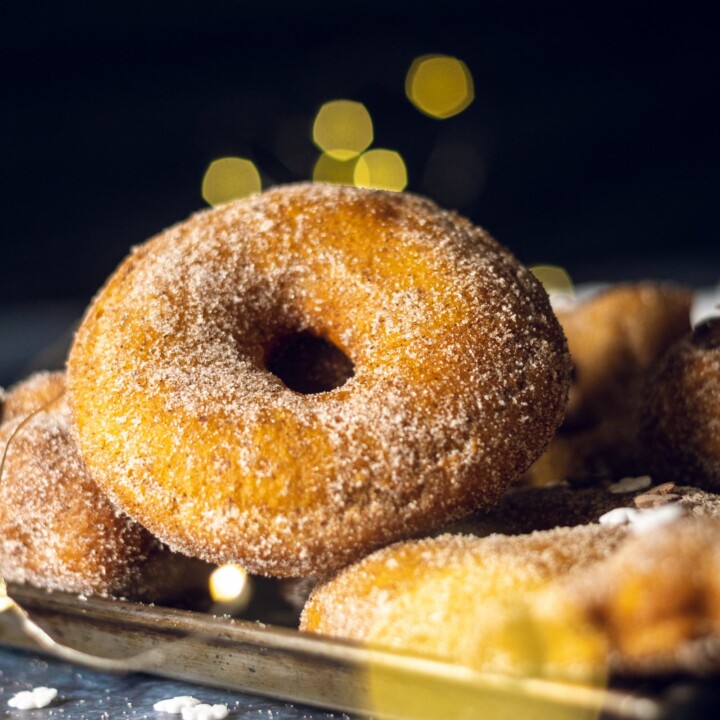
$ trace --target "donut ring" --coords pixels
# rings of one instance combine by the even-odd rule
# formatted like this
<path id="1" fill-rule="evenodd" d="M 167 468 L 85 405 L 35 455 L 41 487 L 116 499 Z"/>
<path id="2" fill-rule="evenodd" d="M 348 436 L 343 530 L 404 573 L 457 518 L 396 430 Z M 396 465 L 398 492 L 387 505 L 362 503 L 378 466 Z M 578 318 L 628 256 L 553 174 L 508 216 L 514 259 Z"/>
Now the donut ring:
<path id="1" fill-rule="evenodd" d="M 195 573 L 208 574 L 200 561 L 173 555 L 143 528 L 113 508 L 88 475 L 73 437 L 71 418 L 63 394 L 66 380 L 61 372 L 40 372 L 10 389 L 7 395 L 0 432 L 0 452 L 11 438 L 0 484 L 0 569 L 5 580 L 50 589 L 76 593 L 121 596 L 145 600 L 157 600 L 174 596 L 192 584 Z M 30 414 L 38 411 L 36 415 L 20 426 Z"/>
<path id="2" fill-rule="evenodd" d="M 253 573 L 283 576 L 313 575 L 330 571 L 380 545 L 429 528 L 494 501 L 544 449 L 561 419 L 570 368 L 564 339 L 541 285 L 504 249 L 471 223 L 416 196 L 343 187 L 306 184 L 282 187 L 195 216 L 154 238 L 129 256 L 94 300 L 78 332 L 68 360 L 69 385 L 82 453 L 93 475 L 118 505 L 175 549 L 216 562 L 237 562 Z M 299 336 L 315 338 L 349 357 L 355 373 L 341 386 L 311 394 L 297 393 L 267 369 L 272 357 Z"/>

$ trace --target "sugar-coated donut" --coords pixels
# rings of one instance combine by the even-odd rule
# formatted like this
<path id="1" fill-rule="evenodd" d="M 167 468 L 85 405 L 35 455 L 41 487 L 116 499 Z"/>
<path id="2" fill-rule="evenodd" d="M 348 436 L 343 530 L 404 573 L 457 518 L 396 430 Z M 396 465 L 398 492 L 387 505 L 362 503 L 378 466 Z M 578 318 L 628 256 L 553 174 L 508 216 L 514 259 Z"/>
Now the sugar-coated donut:
<path id="1" fill-rule="evenodd" d="M 531 468 L 525 480 L 531 484 L 539 485 L 567 478 L 617 477 L 647 472 L 638 439 L 638 408 L 643 385 L 650 370 L 669 347 L 690 330 L 690 311 L 693 295 L 691 289 L 667 283 L 646 281 L 613 286 L 577 304 L 556 309 L 556 313 L 566 336 L 574 370 L 562 426 L 547 450 Z"/>
<path id="2" fill-rule="evenodd" d="M 707 319 L 696 327 L 694 331 L 670 349 L 645 386 L 641 414 L 641 437 L 648 465 L 652 473 L 660 479 L 690 483 L 720 491 L 720 317 Z"/>
<path id="3" fill-rule="evenodd" d="M 307 184 L 282 187 L 197 215 L 135 249 L 94 300 L 77 333 L 68 364 L 69 388 L 83 456 L 97 481 L 121 507 L 174 548 L 216 562 L 236 561 L 252 572 L 282 576 L 312 575 L 330 571 L 378 546 L 437 525 L 494 500 L 542 452 L 561 420 L 570 369 L 564 339 L 540 284 L 511 254 L 466 220 L 414 195 Z M 336 372 L 339 379 L 311 394 L 269 370 L 289 364 L 296 344 L 316 344 Z"/>
<path id="4" fill-rule="evenodd" d="M 435 655 L 488 672 L 531 673 L 554 676 L 570 676 L 578 669 L 590 674 L 608 664 L 613 671 L 640 673 L 720 670 L 720 496 L 694 488 L 662 485 L 637 493 L 616 493 L 597 487 L 557 494 L 560 488 L 528 488 L 518 491 L 513 518 L 497 518 L 512 530 L 546 524 L 542 509 L 577 520 L 585 515 L 586 524 L 515 535 L 494 534 L 484 537 L 446 534 L 437 538 L 397 543 L 374 553 L 319 584 L 311 594 L 301 616 L 301 630 L 394 648 L 402 651 Z M 596 511 L 613 498 L 617 508 L 597 518 Z M 664 504 L 648 506 L 647 499 L 665 499 Z"/>
<path id="5" fill-rule="evenodd" d="M 712 506 L 715 516 L 686 517 L 665 525 L 659 531 L 634 534 L 606 560 L 568 579 L 563 588 L 571 602 L 606 635 L 613 653 L 613 662 L 619 670 L 650 672 L 717 672 L 720 668 L 720 523 L 718 516 L 718 496 L 713 496 Z"/>
<path id="6" fill-rule="evenodd" d="M 122 596 L 137 599 L 157 599 L 168 597 L 191 585 L 197 572 L 201 570 L 199 561 L 175 557 L 144 529 L 113 508 L 88 475 L 72 435 L 70 416 L 64 397 L 64 374 L 42 372 L 31 377 L 8 392 L 0 428 L 0 452 L 10 441 L 0 484 L 0 570 L 5 580 L 50 589 L 77 593 Z M 26 422 L 29 414 L 40 411 Z"/>
<path id="7" fill-rule="evenodd" d="M 466 535 L 445 534 L 431 539 L 401 542 L 382 549 L 337 573 L 314 589 L 302 613 L 299 629 L 409 652 L 433 655 L 487 672 L 528 673 L 546 676 L 579 676 L 604 665 L 605 647 L 582 633 L 556 603 L 548 615 L 542 608 L 538 598 L 558 579 L 586 565 L 600 561 L 619 545 L 627 534 L 623 528 L 606 528 L 595 525 L 551 530 L 516 536 L 492 535 L 482 538 Z"/>

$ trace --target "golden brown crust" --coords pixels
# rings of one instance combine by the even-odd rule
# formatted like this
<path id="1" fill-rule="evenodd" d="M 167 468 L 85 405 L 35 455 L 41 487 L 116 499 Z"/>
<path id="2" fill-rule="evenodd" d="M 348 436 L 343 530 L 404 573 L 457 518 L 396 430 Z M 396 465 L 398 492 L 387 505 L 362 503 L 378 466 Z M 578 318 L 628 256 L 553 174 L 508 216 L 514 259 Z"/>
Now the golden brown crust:
<path id="1" fill-rule="evenodd" d="M 197 572 L 195 565 L 173 557 L 148 532 L 112 507 L 88 475 L 72 435 L 69 412 L 63 395 L 64 373 L 37 373 L 10 390 L 7 396 L 5 421 L 0 426 L 0 449 L 9 444 L 0 490 L 0 569 L 5 580 L 51 589 L 87 594 L 118 595 L 140 599 L 154 599 L 171 596 L 178 588 L 181 572 Z M 39 410 L 26 424 L 25 418 Z"/>
<path id="2" fill-rule="evenodd" d="M 638 439 L 638 409 L 642 387 L 651 368 L 671 345 L 688 332 L 692 293 L 690 289 L 659 282 L 642 282 L 612 287 L 575 306 L 557 310 L 557 315 L 566 335 L 574 369 L 565 416 L 560 430 L 545 453 L 531 468 L 525 480 L 531 484 L 539 485 L 567 478 L 608 477 L 646 472 Z"/>
<path id="3" fill-rule="evenodd" d="M 4 423 L 14 419 L 23 418 L 40 409 L 49 410 L 58 407 L 65 392 L 65 376 L 63 372 L 38 372 L 26 380 L 17 384 L 11 388 L 5 396 L 0 417 L 0 422 Z"/>
<path id="4" fill-rule="evenodd" d="M 514 531 L 545 522 L 544 511 L 587 524 L 515 535 L 444 535 L 435 539 L 400 543 L 378 551 L 318 586 L 306 604 L 300 625 L 303 630 L 387 646 L 406 651 L 434 654 L 484 670 L 520 672 L 532 653 L 543 661 L 534 671 L 553 675 L 572 674 L 573 652 L 588 650 L 586 672 L 609 665 L 614 671 L 640 673 L 718 670 L 720 642 L 720 496 L 694 488 L 662 484 L 625 492 L 630 482 L 603 488 L 524 488 L 514 493 L 514 507 L 498 507 L 494 525 Z M 498 664 L 511 657 L 516 664 L 508 668 Z M 519 634 L 512 630 L 520 620 Z"/>
<path id="5" fill-rule="evenodd" d="M 720 489 L 720 317 L 705 321 L 669 351 L 648 381 L 644 391 L 641 415 L 641 437 L 649 469 L 660 479 L 691 483 L 716 490 Z"/>
<path id="6" fill-rule="evenodd" d="M 625 537 L 624 529 L 588 526 L 577 528 L 563 528 L 515 536 L 493 535 L 483 538 L 466 535 L 443 535 L 436 538 L 399 543 L 378 551 L 315 588 L 303 611 L 300 629 L 416 653 L 428 654 L 468 665 L 482 671 L 515 673 L 528 671 L 525 665 L 533 659 L 533 675 L 581 675 L 602 665 L 605 649 L 588 636 L 588 647 L 575 629 L 556 604 L 553 610 L 557 619 L 536 616 L 538 598 L 559 578 L 606 557 Z M 566 654 L 569 648 L 576 656 Z"/>
<path id="7" fill-rule="evenodd" d="M 717 515 L 717 496 L 714 505 L 715 517 L 691 517 L 666 525 L 659 531 L 630 537 L 608 560 L 567 580 L 564 589 L 587 617 L 608 636 L 615 666 L 622 670 L 652 672 L 705 671 L 719 667 L 717 650 L 720 646 L 720 519 Z"/>
<path id="8" fill-rule="evenodd" d="M 97 297 L 79 329 L 68 361 L 69 385 L 83 454 L 94 476 L 118 504 L 173 547 L 218 562 L 234 561 L 257 573 L 291 576 L 327 572 L 382 544 L 434 526 L 494 500 L 543 450 L 561 419 L 569 370 L 564 340 L 541 286 L 508 252 L 467 221 L 415 196 L 336 186 L 300 185 L 283 187 L 196 216 L 151 240 L 128 257 Z M 279 336 L 308 331 L 333 343 L 353 361 L 355 373 L 345 384 L 326 393 L 294 393 L 266 369 L 267 352 Z"/>

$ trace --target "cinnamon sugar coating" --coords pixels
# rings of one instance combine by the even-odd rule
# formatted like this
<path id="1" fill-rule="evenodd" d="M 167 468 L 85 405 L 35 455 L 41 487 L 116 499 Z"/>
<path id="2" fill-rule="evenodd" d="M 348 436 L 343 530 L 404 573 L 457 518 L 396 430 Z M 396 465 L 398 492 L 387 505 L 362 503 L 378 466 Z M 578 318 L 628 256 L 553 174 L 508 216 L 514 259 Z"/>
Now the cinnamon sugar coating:
<path id="1" fill-rule="evenodd" d="M 556 310 L 567 339 L 574 370 L 563 424 L 547 450 L 531 468 L 526 479 L 528 483 L 539 485 L 567 478 L 609 477 L 648 472 L 638 439 L 640 400 L 644 383 L 653 366 L 673 344 L 689 331 L 692 291 L 688 288 L 660 282 L 646 281 L 613 286 L 577 305 Z"/>
<path id="2" fill-rule="evenodd" d="M 718 672 L 720 661 L 720 495 L 685 486 L 653 485 L 646 493 L 613 494 L 604 488 L 526 488 L 517 492 L 513 518 L 505 518 L 509 532 L 545 522 L 544 510 L 576 520 L 585 515 L 585 524 L 513 535 L 494 534 L 484 537 L 447 534 L 431 539 L 398 543 L 370 555 L 320 584 L 312 593 L 301 615 L 302 630 L 390 647 L 407 652 L 432 654 L 486 671 L 527 672 L 527 662 L 534 657 L 540 663 L 531 669 L 539 674 L 568 675 L 584 663 L 586 672 L 609 666 L 613 671 L 637 673 Z M 617 508 L 634 507 L 645 521 L 622 525 L 591 522 L 612 497 Z M 637 499 L 653 495 L 668 498 L 667 504 L 638 511 Z M 676 509 L 671 519 L 662 510 Z"/>
<path id="3" fill-rule="evenodd" d="M 657 478 L 673 481 L 684 481 L 715 490 L 720 490 L 720 317 L 706 320 L 667 353 L 647 383 L 643 395 L 641 436 L 649 468 Z"/>
<path id="4" fill-rule="evenodd" d="M 0 489 L 0 570 L 5 580 L 50 589 L 77 593 L 122 596 L 138 599 L 157 599 L 170 597 L 193 582 L 194 574 L 203 570 L 195 560 L 176 557 L 140 526 L 112 507 L 88 475 L 73 437 L 69 411 L 64 396 L 64 374 L 43 372 L 35 375 L 13 388 L 7 393 L 0 433 L 0 451 L 9 443 Z M 20 427 L 29 414 L 39 410 L 36 415 Z"/>
<path id="5" fill-rule="evenodd" d="M 605 529 L 596 525 L 556 529 L 515 536 L 491 535 L 486 537 L 446 534 L 431 539 L 403 542 L 382 549 L 337 574 L 314 589 L 302 613 L 300 629 L 416 653 L 430 654 L 484 671 L 577 677 L 603 667 L 606 647 L 597 636 L 584 634 L 583 621 L 564 609 L 560 598 L 555 598 L 549 607 L 543 607 L 543 599 L 555 581 L 607 557 L 622 541 L 626 534 L 621 528 Z"/>
<path id="6" fill-rule="evenodd" d="M 564 339 L 542 288 L 525 268 L 487 234 L 460 217 L 412 195 L 308 184 L 282 187 L 195 216 L 152 239 L 129 256 L 96 297 L 77 334 L 68 363 L 69 387 L 82 453 L 94 477 L 117 504 L 175 549 L 216 562 L 237 562 L 254 573 L 283 576 L 315 575 L 335 569 L 380 545 L 434 527 L 495 500 L 545 448 L 561 419 L 570 368 Z M 309 395 L 293 391 L 267 369 L 268 356 L 281 338 L 306 333 L 332 343 L 352 362 L 354 373 L 342 386 Z"/>
<path id="7" fill-rule="evenodd" d="M 683 518 L 656 531 L 631 537 L 605 561 L 567 579 L 562 589 L 591 621 L 608 636 L 614 664 L 619 669 L 641 672 L 716 672 L 720 666 L 720 521 L 718 515 L 718 496 L 712 496 L 713 515 L 697 515 Z"/>

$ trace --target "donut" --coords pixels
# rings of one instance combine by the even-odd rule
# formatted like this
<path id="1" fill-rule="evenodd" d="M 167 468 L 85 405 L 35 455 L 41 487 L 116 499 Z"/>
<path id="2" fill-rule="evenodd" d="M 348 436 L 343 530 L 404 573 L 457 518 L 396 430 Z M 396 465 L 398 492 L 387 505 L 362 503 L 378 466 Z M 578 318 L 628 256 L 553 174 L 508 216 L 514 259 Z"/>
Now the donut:
<path id="1" fill-rule="evenodd" d="M 88 475 L 72 435 L 72 424 L 64 395 L 65 381 L 63 372 L 42 372 L 32 376 L 9 391 L 4 406 L 3 421 L 0 427 L 0 449 L 7 451 L 0 487 L 0 570 L 5 580 L 52 590 L 147 600 L 156 600 L 176 595 L 207 573 L 198 561 L 174 556 L 144 529 L 114 509 Z"/>
<path id="2" fill-rule="evenodd" d="M 68 386 L 82 454 L 93 476 L 116 504 L 176 550 L 218 563 L 236 562 L 255 574 L 279 576 L 321 575 L 339 567 L 381 545 L 429 529 L 495 500 L 545 448 L 561 419 L 570 371 L 565 342 L 541 285 L 508 251 L 466 220 L 417 196 L 328 185 L 303 184 L 280 187 L 194 216 L 134 250 L 95 298 L 74 339 L 68 362 Z M 282 373 L 296 353 L 310 356 L 324 384 L 304 388 Z"/>
<path id="3" fill-rule="evenodd" d="M 605 648 L 594 636 L 583 636 L 582 626 L 577 626 L 554 605 L 555 619 L 541 612 L 539 598 L 554 581 L 586 565 L 603 559 L 625 538 L 626 530 L 596 526 L 562 528 L 515 536 L 496 534 L 481 538 L 470 535 L 445 534 L 434 538 L 400 542 L 375 552 L 316 587 L 301 614 L 300 630 L 438 658 L 462 664 L 483 672 L 563 677 L 586 676 L 604 664 Z"/>
<path id="4" fill-rule="evenodd" d="M 510 535 L 496 532 L 485 537 L 454 534 L 393 544 L 346 568 L 314 588 L 302 612 L 300 630 L 415 653 L 432 655 L 487 672 L 518 673 L 569 678 L 579 671 L 589 678 L 606 666 L 616 673 L 695 672 L 720 669 L 720 550 L 720 496 L 694 488 L 656 486 L 622 494 L 595 487 L 583 489 L 581 498 L 555 493 L 553 488 L 528 488 L 517 491 L 514 517 L 505 521 L 514 530 L 540 520 L 542 508 L 560 511 L 563 501 L 567 517 L 586 513 L 587 523 Z M 606 505 L 607 495 L 615 498 L 615 509 L 596 516 L 599 508 Z M 667 499 L 662 504 L 647 506 L 648 497 Z M 525 522 L 517 522 L 523 506 L 527 515 Z M 588 502 L 588 492 L 598 497 L 595 504 Z"/>
<path id="5" fill-rule="evenodd" d="M 640 434 L 648 466 L 653 475 L 662 480 L 690 483 L 720 491 L 720 317 L 707 319 L 669 350 L 648 381 L 644 389 L 640 417 L 641 427 Z"/>
<path id="6" fill-rule="evenodd" d="M 4 424 L 15 419 L 23 419 L 35 411 L 57 407 L 65 393 L 65 374 L 59 371 L 40 371 L 14 386 L 2 396 L 2 403 L 0 407 L 0 423 Z"/>
<path id="7" fill-rule="evenodd" d="M 612 286 L 576 304 L 557 308 L 556 314 L 566 336 L 573 366 L 568 402 L 561 428 L 548 449 L 532 467 L 524 480 L 530 484 L 539 485 L 567 478 L 617 477 L 647 472 L 638 439 L 638 410 L 643 386 L 648 373 L 669 347 L 690 330 L 691 289 L 666 283 L 646 281 Z"/>
<path id="8" fill-rule="evenodd" d="M 718 497 L 714 496 L 714 517 L 687 517 L 663 526 L 662 531 L 632 535 L 604 562 L 568 579 L 563 588 L 569 599 L 607 638 L 613 654 L 612 662 L 619 671 L 638 673 L 718 672 L 720 667 L 720 519 L 717 515 Z"/>

